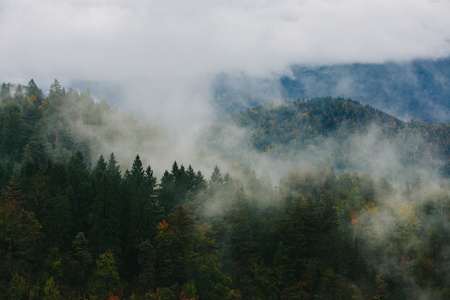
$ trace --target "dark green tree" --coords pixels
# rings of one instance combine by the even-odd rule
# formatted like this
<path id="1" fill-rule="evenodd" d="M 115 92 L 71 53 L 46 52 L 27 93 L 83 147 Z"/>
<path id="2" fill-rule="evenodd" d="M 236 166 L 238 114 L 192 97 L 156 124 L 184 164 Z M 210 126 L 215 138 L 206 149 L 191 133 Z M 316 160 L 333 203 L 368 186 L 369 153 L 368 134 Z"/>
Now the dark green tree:
<path id="1" fill-rule="evenodd" d="M 62 101 L 65 96 L 65 92 L 64 90 L 57 79 L 56 78 L 52 84 L 51 84 L 47 98 L 48 101 Z"/>
<path id="2" fill-rule="evenodd" d="M 11 100 L 12 98 L 12 96 L 10 90 L 9 84 L 3 83 L 2 83 L 0 91 L 0 100 L 2 103 L 8 100 Z"/>
<path id="3" fill-rule="evenodd" d="M 102 172 L 96 175 L 97 179 L 94 183 L 95 196 L 92 205 L 90 239 L 94 255 L 98 255 L 106 251 L 113 251 L 116 253 L 120 253 L 120 222 L 121 218 L 120 211 L 120 203 L 109 174 L 106 170 L 106 163 L 103 168 L 98 166 L 105 162 L 99 159 L 95 172 Z"/>
<path id="4" fill-rule="evenodd" d="M 41 89 L 37 87 L 37 86 L 33 79 L 31 79 L 28 84 L 26 88 L 26 92 L 25 95 L 33 102 L 37 102 L 37 104 L 42 104 L 42 103 L 44 100 L 44 95 Z"/>
<path id="5" fill-rule="evenodd" d="M 117 188 L 118 188 L 121 181 L 122 177 L 121 173 L 120 168 L 116 159 L 114 153 L 111 153 L 108 160 L 106 168 L 112 181 L 114 186 Z"/>
<path id="6" fill-rule="evenodd" d="M 77 152 L 70 160 L 67 166 L 67 177 L 68 189 L 67 189 L 73 217 L 73 228 L 72 233 L 76 235 L 76 232 L 88 232 L 89 230 L 88 218 L 87 217 L 93 201 L 93 193 L 92 184 L 90 178 L 90 173 L 85 162 L 84 156 L 81 152 Z"/>

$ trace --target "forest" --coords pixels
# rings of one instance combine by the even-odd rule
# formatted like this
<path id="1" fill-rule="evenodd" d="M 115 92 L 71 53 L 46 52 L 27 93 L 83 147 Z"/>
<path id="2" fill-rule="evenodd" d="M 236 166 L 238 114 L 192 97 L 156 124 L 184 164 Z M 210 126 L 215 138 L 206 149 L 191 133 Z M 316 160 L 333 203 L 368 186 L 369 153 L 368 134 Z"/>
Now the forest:
<path id="1" fill-rule="evenodd" d="M 246 157 L 240 162 L 231 148 L 221 153 L 228 163 L 225 170 L 216 166 L 209 174 L 174 161 L 158 179 L 152 166 L 143 164 L 140 154 L 164 134 L 161 129 L 110 108 L 106 101 L 95 102 L 87 91 L 83 93 L 64 89 L 55 79 L 46 97 L 31 79 L 27 86 L 2 84 L 0 96 L 0 184 L 1 190 L 0 223 L 0 298 L 5 299 L 450 299 L 448 254 L 450 249 L 450 188 L 446 174 L 448 163 L 448 124 L 432 125 L 418 121 L 405 122 L 351 100 L 324 98 L 285 103 L 269 109 L 258 107 L 232 115 L 204 129 L 203 138 L 214 131 L 221 138 L 227 119 L 251 129 L 244 134 L 249 140 L 239 151 L 256 151 L 265 155 L 287 159 L 291 166 L 278 182 L 273 182 L 270 174 L 254 172 Z M 405 150 L 400 156 L 411 167 L 428 165 L 442 175 L 437 182 L 419 177 L 404 182 L 358 170 L 354 166 L 346 167 L 345 148 L 341 149 L 342 156 L 319 157 L 309 165 L 297 164 L 290 159 L 290 148 L 316 152 L 326 136 L 345 142 L 350 135 L 369 133 L 374 123 L 390 144 L 402 139 Z M 115 144 L 145 137 L 151 141 L 139 143 L 130 165 L 124 165 L 113 152 Z M 220 152 L 218 141 L 211 137 L 209 149 Z M 121 120 L 116 127 L 106 126 L 110 119 Z M 151 147 L 158 153 L 166 144 Z M 420 149 L 415 142 L 425 140 Z"/>
<path id="2" fill-rule="evenodd" d="M 424 173 L 435 173 L 437 177 L 449 178 L 450 174 L 450 124 L 446 123 L 434 125 L 418 120 L 403 121 L 368 105 L 364 105 L 350 99 L 322 97 L 307 100 L 287 101 L 258 106 L 227 116 L 205 127 L 202 131 L 200 144 L 210 151 L 218 153 L 228 161 L 236 161 L 246 164 L 260 165 L 267 161 L 271 163 L 268 168 L 276 161 L 276 165 L 286 164 L 285 173 L 291 168 L 293 162 L 297 164 L 303 161 L 314 161 L 318 158 L 330 158 L 336 171 L 340 172 L 367 172 L 372 175 L 385 177 L 394 182 L 411 184 Z"/>

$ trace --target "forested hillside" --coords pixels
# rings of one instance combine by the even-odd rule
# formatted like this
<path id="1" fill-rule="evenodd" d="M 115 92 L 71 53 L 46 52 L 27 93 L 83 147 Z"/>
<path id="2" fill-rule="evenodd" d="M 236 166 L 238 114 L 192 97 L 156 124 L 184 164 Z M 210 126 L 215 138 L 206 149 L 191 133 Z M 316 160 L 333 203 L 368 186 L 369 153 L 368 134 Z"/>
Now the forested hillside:
<path id="1" fill-rule="evenodd" d="M 144 167 L 138 155 L 129 170 L 122 173 L 113 153 L 106 160 L 101 156 L 92 170 L 85 164 L 83 155 L 78 152 L 66 163 L 51 163 L 43 170 L 37 163 L 27 166 L 1 190 L 1 223 L 0 296 L 5 299 L 77 299 L 81 297 L 110 300 L 112 296 L 129 299 L 336 299 L 409 299 L 413 297 L 446 299 L 450 296 L 447 285 L 450 273 L 445 262 L 449 243 L 450 200 L 448 184 L 431 189 L 418 181 L 412 186 L 393 186 L 382 178 L 375 180 L 366 174 L 344 174 L 336 176 L 328 161 L 321 162 L 316 169 L 295 167 L 274 187 L 265 177 L 257 178 L 253 172 L 236 164 L 224 176 L 217 167 L 208 179 L 191 167 L 179 166 L 175 161 L 158 182 L 150 166 Z"/>
<path id="2" fill-rule="evenodd" d="M 431 176 L 433 169 L 445 175 L 449 154 L 449 124 L 434 126 L 418 121 L 406 123 L 375 109 L 350 100 L 326 98 L 266 105 L 232 115 L 204 129 L 200 134 L 206 145 L 200 150 L 216 152 L 218 163 L 229 162 L 226 169 L 217 167 L 206 173 L 173 161 L 159 178 L 151 165 L 144 165 L 140 155 L 133 154 L 132 164 L 123 164 L 111 149 L 130 150 L 119 146 L 124 142 L 137 151 L 161 153 L 168 148 L 163 130 L 110 108 L 106 102 L 94 102 L 89 94 L 63 89 L 55 79 L 47 97 L 31 80 L 27 87 L 3 84 L 1 110 L 0 275 L 0 299 L 404 299 L 450 299 L 450 272 L 447 259 L 450 242 L 450 188 L 447 179 Z M 283 168 L 254 172 L 258 155 L 274 162 L 284 162 Z M 383 162 L 391 168 L 379 168 L 388 176 L 378 176 L 374 166 Z M 398 180 L 399 172 L 410 171 L 411 182 Z M 281 177 L 276 183 L 271 178 Z"/>
<path id="3" fill-rule="evenodd" d="M 367 105 L 364 106 L 355 101 L 329 97 L 300 101 L 287 101 L 280 103 L 272 103 L 252 108 L 229 116 L 212 124 L 202 132 L 202 142 L 213 151 L 222 155 L 226 160 L 255 165 L 262 161 L 267 162 L 268 166 L 273 165 L 272 160 L 277 164 L 298 163 L 314 161 L 318 158 L 330 158 L 336 171 L 362 171 L 385 176 L 394 181 L 410 181 L 426 173 L 439 171 L 440 175 L 449 176 L 450 142 L 450 124 L 433 125 L 420 121 L 405 122 Z"/>
<path id="4" fill-rule="evenodd" d="M 117 109 L 112 109 L 105 100 L 94 102 L 88 90 L 80 93 L 71 89 L 66 91 L 57 80 L 53 82 L 46 96 L 32 79 L 27 86 L 8 84 L 2 83 L 0 94 L 0 177 L 3 184 L 7 183 L 13 173 L 23 164 L 37 158 L 41 165 L 45 165 L 48 160 L 60 162 L 67 162 L 78 151 L 82 152 L 89 163 L 94 163 L 100 154 L 114 152 L 118 158 L 131 164 L 130 153 L 137 153 L 146 151 L 157 154 L 167 153 L 168 145 L 172 144 L 171 135 L 163 127 L 140 120 L 133 116 Z"/>

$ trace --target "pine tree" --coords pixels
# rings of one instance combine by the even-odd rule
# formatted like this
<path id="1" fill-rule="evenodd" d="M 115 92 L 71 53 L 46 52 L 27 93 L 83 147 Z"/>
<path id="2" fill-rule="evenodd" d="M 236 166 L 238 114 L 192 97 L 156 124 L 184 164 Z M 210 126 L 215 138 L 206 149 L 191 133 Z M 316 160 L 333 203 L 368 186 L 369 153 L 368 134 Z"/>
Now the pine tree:
<path id="1" fill-rule="evenodd" d="M 172 211 L 176 204 L 176 198 L 175 179 L 173 175 L 166 170 L 163 174 L 160 181 L 159 196 L 161 206 L 163 207 L 167 215 Z"/>
<path id="2" fill-rule="evenodd" d="M 52 84 L 51 84 L 48 96 L 47 97 L 48 100 L 51 101 L 62 101 L 65 96 L 65 92 L 56 78 Z"/>
<path id="3" fill-rule="evenodd" d="M 31 79 L 28 84 L 26 88 L 26 92 L 25 94 L 32 102 L 36 101 L 38 104 L 42 104 L 42 103 L 44 100 L 44 95 L 41 89 L 39 89 L 33 79 Z"/>
<path id="4" fill-rule="evenodd" d="M 230 263 L 233 281 L 242 292 L 244 297 L 250 297 L 254 288 L 254 284 L 251 272 L 252 265 L 256 262 L 255 247 L 253 239 L 253 235 L 249 220 L 248 204 L 243 189 L 235 191 L 232 201 L 232 206 L 230 214 L 231 237 L 230 244 Z"/>
<path id="5" fill-rule="evenodd" d="M 90 276 L 90 269 L 92 262 L 92 257 L 88 249 L 89 242 L 86 238 L 84 232 L 79 232 L 76 236 L 72 243 L 73 255 L 75 262 L 75 268 L 73 272 L 72 276 L 74 276 L 76 291 L 77 289 L 78 294 L 81 294 L 87 290 L 87 283 Z"/>
<path id="6" fill-rule="evenodd" d="M 112 180 L 106 170 L 106 164 L 104 170 L 99 174 L 96 182 L 94 183 L 95 197 L 93 201 L 92 208 L 91 231 L 90 230 L 91 243 L 94 255 L 102 253 L 106 251 L 113 251 L 116 253 L 120 253 L 120 221 L 121 217 L 120 212 L 120 205 L 119 200 L 113 186 Z M 97 172 L 101 172 L 98 169 Z"/>
<path id="7" fill-rule="evenodd" d="M 155 289 L 156 287 L 156 253 L 154 248 L 152 244 L 149 240 L 144 240 L 139 246 L 139 264 L 142 270 L 139 275 L 139 288 L 143 294 Z"/>
<path id="8" fill-rule="evenodd" d="M 114 153 L 111 153 L 108 160 L 106 168 L 108 172 L 113 183 L 114 187 L 118 188 L 121 181 L 122 177 L 121 173 L 120 168 L 116 159 Z"/>
<path id="9" fill-rule="evenodd" d="M 2 189 L 1 195 L 2 201 L 1 212 L 2 210 L 2 240 L 7 246 L 7 272 L 11 274 L 13 272 L 25 272 L 33 267 L 34 263 L 37 258 L 35 255 L 37 245 L 36 241 L 40 233 L 41 226 L 35 218 L 33 213 L 25 210 L 23 207 L 24 196 L 20 187 L 20 183 L 16 177 L 12 177 L 9 185 Z"/>
<path id="10" fill-rule="evenodd" d="M 12 96 L 10 90 L 9 84 L 3 83 L 2 82 L 0 93 L 0 100 L 2 103 L 8 100 L 11 100 L 12 98 Z"/>
<path id="11" fill-rule="evenodd" d="M 90 173 L 84 160 L 84 156 L 81 152 L 77 152 L 70 160 L 67 166 L 67 172 L 68 194 L 71 206 L 73 218 L 73 223 L 74 227 L 72 233 L 81 232 L 88 232 L 88 215 L 93 199 L 93 191 L 90 178 Z"/>

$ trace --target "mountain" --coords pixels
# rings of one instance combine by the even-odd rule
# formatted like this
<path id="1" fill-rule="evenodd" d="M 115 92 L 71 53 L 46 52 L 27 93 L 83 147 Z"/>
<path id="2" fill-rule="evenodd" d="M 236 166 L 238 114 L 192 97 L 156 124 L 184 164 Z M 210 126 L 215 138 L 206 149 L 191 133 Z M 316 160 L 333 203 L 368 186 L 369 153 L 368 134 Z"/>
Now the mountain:
<path id="1" fill-rule="evenodd" d="M 417 119 L 433 124 L 450 121 L 450 58 L 434 59 L 421 59 L 403 62 L 390 62 L 375 64 L 360 63 L 317 66 L 295 65 L 289 66 L 288 75 L 274 75 L 269 78 L 260 78 L 242 75 L 219 74 L 216 78 L 213 85 L 216 106 L 226 113 L 235 112 L 278 99 L 283 100 L 297 100 L 328 96 L 349 98 L 372 106 L 394 115 L 403 120 Z"/>
<path id="2" fill-rule="evenodd" d="M 190 155 L 193 150 L 166 136 L 168 131 L 109 107 L 105 101 L 95 102 L 89 92 L 65 91 L 56 79 L 46 97 L 32 79 L 26 87 L 3 84 L 0 91 L 0 233 L 0 299 L 119 299 L 448 299 L 450 294 L 447 256 L 450 245 L 450 209 L 449 184 L 439 176 L 448 171 L 449 145 L 449 124 L 432 125 L 421 121 L 406 122 L 372 107 L 349 99 L 325 97 L 308 100 L 270 103 L 227 116 L 203 129 L 197 142 L 200 156 Z M 209 159 L 225 166 L 223 159 L 231 162 L 222 171 L 216 166 L 209 177 L 176 161 L 158 179 L 153 168 L 173 155 L 178 148 L 176 159 L 189 156 L 196 164 Z M 127 170 L 112 152 L 135 157 Z M 137 150 L 145 155 L 153 154 L 152 165 L 145 166 Z M 385 177 L 376 178 L 360 170 Z M 281 179 L 274 183 L 273 176 Z"/>
<path id="3" fill-rule="evenodd" d="M 349 171 L 369 172 L 376 176 L 385 176 L 394 181 L 404 179 L 408 181 L 429 172 L 433 173 L 437 170 L 448 175 L 450 152 L 450 124 L 432 125 L 422 121 L 406 122 L 372 107 L 349 99 L 325 97 L 312 99 L 307 101 L 289 101 L 267 104 L 236 113 L 208 126 L 202 133 L 202 141 L 210 151 L 220 153 L 227 160 L 252 165 L 263 165 L 267 168 L 272 169 L 277 166 L 310 163 L 320 158 L 330 158 L 335 169 L 340 172 Z"/>

